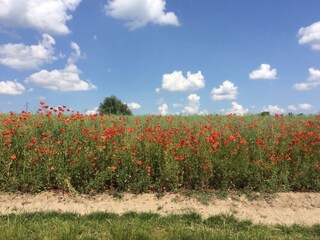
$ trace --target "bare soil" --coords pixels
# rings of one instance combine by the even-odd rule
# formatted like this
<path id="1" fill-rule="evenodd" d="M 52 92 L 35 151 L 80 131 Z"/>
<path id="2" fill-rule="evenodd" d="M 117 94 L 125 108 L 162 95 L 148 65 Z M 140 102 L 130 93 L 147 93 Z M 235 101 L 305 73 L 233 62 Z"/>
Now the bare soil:
<path id="1" fill-rule="evenodd" d="M 0 193 L 0 214 L 18 213 L 47 211 L 70 212 L 81 214 L 86 214 L 99 211 L 102 212 L 112 212 L 120 214 L 130 211 L 143 212 L 152 212 L 164 215 L 174 213 L 198 212 L 205 218 L 213 215 L 222 214 L 232 214 L 240 219 L 247 219 L 251 220 L 255 223 L 272 224 L 284 224 L 288 225 L 296 223 L 297 224 L 307 225 L 320 224 L 320 193 L 280 193 L 270 196 L 264 196 L 257 194 L 255 200 L 249 200 L 245 195 L 236 195 L 225 199 L 221 199 L 216 196 L 209 196 L 205 203 L 199 201 L 195 198 L 191 198 L 180 194 L 167 193 L 160 197 L 154 194 L 147 194 L 135 195 L 127 193 L 123 194 L 120 198 L 115 198 L 109 194 L 85 195 L 72 195 L 59 192 L 50 191 L 40 193 L 35 195 L 25 194 L 16 194 Z"/>

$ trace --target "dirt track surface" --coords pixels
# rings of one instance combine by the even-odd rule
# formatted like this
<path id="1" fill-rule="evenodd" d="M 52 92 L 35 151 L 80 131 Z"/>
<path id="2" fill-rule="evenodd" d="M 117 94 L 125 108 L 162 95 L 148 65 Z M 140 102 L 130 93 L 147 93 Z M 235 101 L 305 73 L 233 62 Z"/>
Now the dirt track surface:
<path id="1" fill-rule="evenodd" d="M 164 215 L 172 213 L 183 213 L 193 211 L 200 213 L 204 218 L 221 213 L 228 214 L 233 214 L 240 219 L 247 219 L 251 220 L 255 223 L 274 224 L 291 224 L 295 223 L 305 225 L 320 224 L 320 193 L 279 193 L 271 197 L 260 197 L 254 200 L 249 200 L 244 196 L 237 196 L 234 198 L 228 198 L 224 200 L 214 197 L 210 198 L 206 204 L 201 203 L 194 198 L 190 198 L 177 194 L 166 194 L 158 199 L 155 194 L 144 194 L 138 195 L 128 194 L 124 194 L 121 199 L 118 199 L 106 194 L 101 194 L 92 196 L 86 195 L 69 195 L 58 192 L 43 192 L 35 195 L 23 194 L 8 194 L 4 193 L 0 194 L 0 214 L 48 211 L 71 212 L 82 214 L 86 214 L 99 211 L 106 212 L 112 212 L 120 214 L 128 211 L 147 212 L 154 212 Z"/>

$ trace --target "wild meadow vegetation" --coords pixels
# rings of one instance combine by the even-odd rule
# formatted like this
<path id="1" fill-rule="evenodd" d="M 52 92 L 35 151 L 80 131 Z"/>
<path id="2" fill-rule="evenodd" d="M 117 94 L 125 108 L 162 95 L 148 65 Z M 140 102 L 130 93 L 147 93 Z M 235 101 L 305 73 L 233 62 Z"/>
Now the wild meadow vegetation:
<path id="1" fill-rule="evenodd" d="M 256 225 L 249 221 L 240 221 L 231 216 L 223 215 L 213 216 L 203 220 L 199 214 L 193 213 L 178 215 L 170 215 L 165 217 L 152 213 L 136 213 L 130 212 L 120 216 L 112 213 L 95 213 L 88 215 L 82 216 L 70 213 L 66 214 L 50 213 L 33 213 L 17 215 L 12 215 L 0 216 L 0 239 L 28 239 L 32 240 L 39 239 L 92 239 L 142 240 L 153 239 L 165 240 L 170 239 L 175 240 L 180 239 L 189 240 L 199 239 L 206 240 L 219 239 L 223 240 L 230 239 L 237 239 L 241 240 L 254 239 L 284 239 L 288 240 L 305 239 L 319 239 L 320 235 L 320 225 L 316 225 L 308 227 L 296 225 L 288 226 L 274 225 L 276 226 Z"/>
<path id="2" fill-rule="evenodd" d="M 160 192 L 182 190 L 242 190 L 267 192 L 282 191 L 320 191 L 320 115 L 299 116 L 279 115 L 262 117 L 257 115 L 243 116 L 228 115 L 188 116 L 143 116 L 87 115 L 69 112 L 65 106 L 57 108 L 50 107 L 42 102 L 42 108 L 35 114 L 23 112 L 0 115 L 0 190 L 7 191 L 36 192 L 51 189 L 58 189 L 83 193 L 100 192 L 110 190 L 136 192 Z"/>

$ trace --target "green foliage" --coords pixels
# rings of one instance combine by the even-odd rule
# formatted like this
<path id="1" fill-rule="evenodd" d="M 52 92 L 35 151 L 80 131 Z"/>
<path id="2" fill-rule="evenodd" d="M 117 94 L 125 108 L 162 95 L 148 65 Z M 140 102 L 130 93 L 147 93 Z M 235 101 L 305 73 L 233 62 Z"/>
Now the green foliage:
<path id="1" fill-rule="evenodd" d="M 262 116 L 270 116 L 270 112 L 266 111 L 261 112 L 259 115 Z"/>
<path id="2" fill-rule="evenodd" d="M 319 149 L 320 129 L 320 116 L 250 116 L 240 117 L 231 115 L 227 116 L 149 116 L 127 117 L 112 115 L 52 114 L 39 114 L 35 115 L 22 113 L 10 115 L 0 115 L 0 190 L 8 191 L 36 192 L 51 189 L 62 189 L 68 191 L 85 193 L 111 191 L 128 191 L 136 193 L 153 191 L 159 193 L 168 191 L 187 190 L 206 191 L 211 189 L 222 190 L 273 192 L 278 191 L 320 191 L 320 153 Z"/>
<path id="3" fill-rule="evenodd" d="M 69 213 L 31 213 L 16 215 L 13 214 L 0 216 L 0 239 L 104 239 L 135 239 L 139 240 L 146 239 L 165 240 L 188 239 L 255 239 L 259 240 L 266 239 L 319 239 L 319 225 L 314 225 L 309 227 L 297 225 L 288 226 L 282 225 L 270 226 L 253 224 L 251 221 L 241 221 L 232 216 L 222 215 L 212 216 L 206 219 L 195 213 L 164 216 L 158 214 L 148 213 L 136 213 L 132 212 L 121 215 L 110 213 L 95 213 L 87 215 L 80 215 Z"/>
<path id="4" fill-rule="evenodd" d="M 100 114 L 105 114 L 124 115 L 132 115 L 132 111 L 129 109 L 128 105 L 124 103 L 119 99 L 115 96 L 113 95 L 109 97 L 106 97 L 100 105 L 98 110 Z"/>

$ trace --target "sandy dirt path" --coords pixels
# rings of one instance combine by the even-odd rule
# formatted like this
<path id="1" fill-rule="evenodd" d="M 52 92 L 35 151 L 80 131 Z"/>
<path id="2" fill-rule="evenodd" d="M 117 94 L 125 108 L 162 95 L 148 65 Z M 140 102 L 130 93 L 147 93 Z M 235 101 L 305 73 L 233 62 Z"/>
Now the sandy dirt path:
<path id="1" fill-rule="evenodd" d="M 122 198 L 118 199 L 106 194 L 100 194 L 92 196 L 86 195 L 75 195 L 71 196 L 60 192 L 43 192 L 35 195 L 23 194 L 14 194 L 0 193 L 0 214 L 46 211 L 73 212 L 81 214 L 86 214 L 99 211 L 106 212 L 112 212 L 120 214 L 128 211 L 147 212 L 154 212 L 164 215 L 172 213 L 183 213 L 193 211 L 200 213 L 204 218 L 221 213 L 228 214 L 233 214 L 240 219 L 247 219 L 251 220 L 255 223 L 274 224 L 291 224 L 295 223 L 305 225 L 320 224 L 320 193 L 279 193 L 274 196 L 265 198 L 260 196 L 258 199 L 249 201 L 245 196 L 238 196 L 235 198 L 228 198 L 224 200 L 214 197 L 210 198 L 205 205 L 193 198 L 188 198 L 178 194 L 166 194 L 158 199 L 155 194 L 144 194 L 138 195 L 128 194 L 124 194 Z"/>

